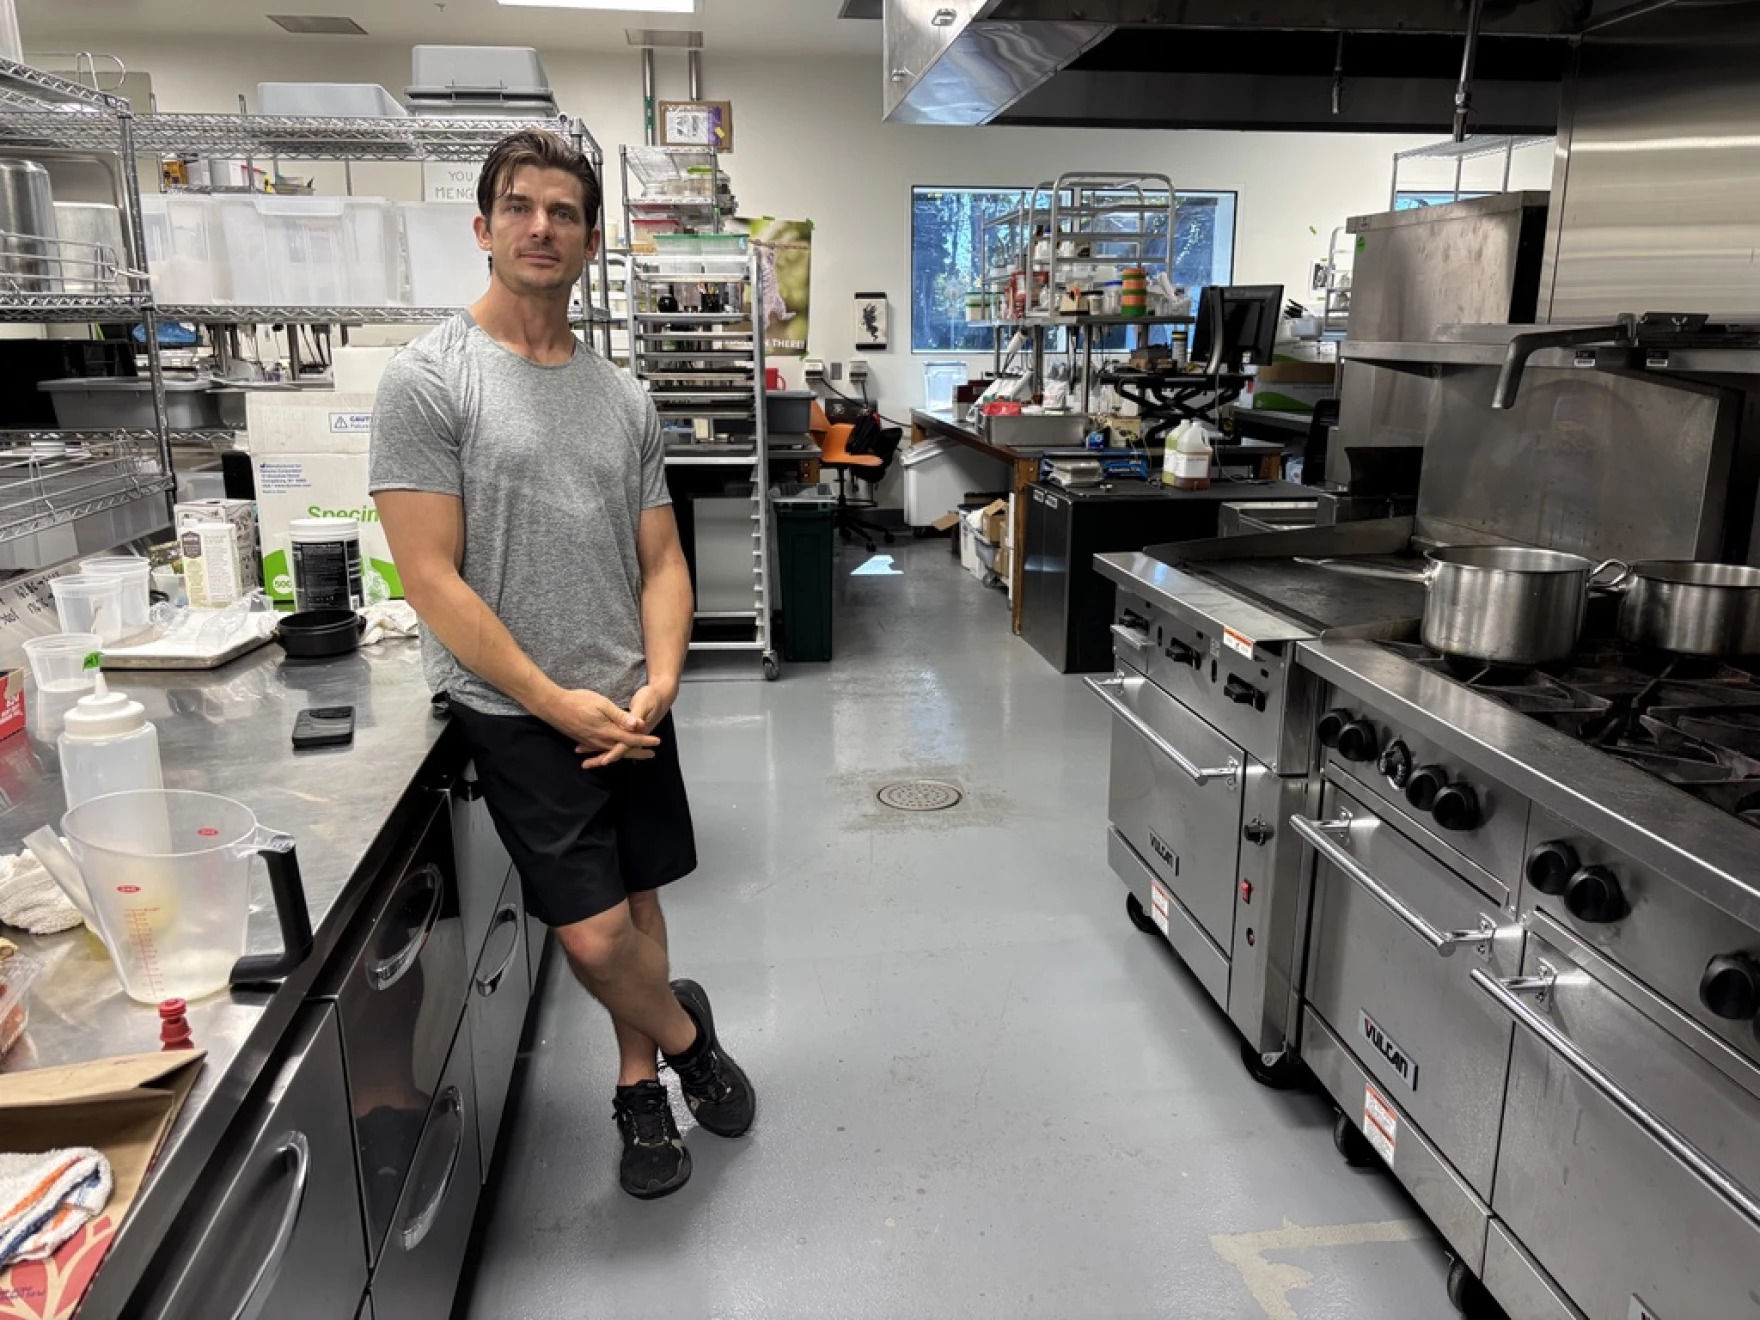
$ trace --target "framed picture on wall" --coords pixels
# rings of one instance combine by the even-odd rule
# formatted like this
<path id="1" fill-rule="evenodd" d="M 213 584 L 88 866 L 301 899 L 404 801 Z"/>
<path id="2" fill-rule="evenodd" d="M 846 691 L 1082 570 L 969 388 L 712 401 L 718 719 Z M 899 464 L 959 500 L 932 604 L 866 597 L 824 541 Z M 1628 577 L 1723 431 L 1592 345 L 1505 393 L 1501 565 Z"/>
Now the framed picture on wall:
<path id="1" fill-rule="evenodd" d="M 857 292 L 854 296 L 854 343 L 858 350 L 885 350 L 888 346 L 888 305 L 886 292 Z"/>

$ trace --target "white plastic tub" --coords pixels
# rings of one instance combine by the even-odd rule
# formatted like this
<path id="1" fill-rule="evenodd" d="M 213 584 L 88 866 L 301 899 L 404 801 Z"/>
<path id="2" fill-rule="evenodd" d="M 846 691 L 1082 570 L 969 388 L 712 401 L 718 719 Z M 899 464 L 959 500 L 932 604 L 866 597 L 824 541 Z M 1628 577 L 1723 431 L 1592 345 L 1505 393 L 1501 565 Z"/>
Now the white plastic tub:
<path id="1" fill-rule="evenodd" d="M 239 305 L 271 305 L 276 301 L 269 270 L 267 238 L 263 217 L 253 196 L 219 195 L 208 199 L 210 231 L 224 257 L 227 275 L 225 301 Z"/>
<path id="2" fill-rule="evenodd" d="M 425 202 L 397 204 L 404 244 L 404 269 L 408 304 L 419 307 L 463 307 L 482 297 L 488 283 L 487 255 L 478 246 L 472 224 L 478 209 L 470 204 Z"/>
<path id="3" fill-rule="evenodd" d="M 1008 464 L 954 442 L 931 439 L 920 445 L 913 445 L 899 451 L 898 462 L 903 471 L 905 523 L 913 527 L 926 527 L 955 509 L 971 495 L 1005 492 L 1012 486 Z"/>

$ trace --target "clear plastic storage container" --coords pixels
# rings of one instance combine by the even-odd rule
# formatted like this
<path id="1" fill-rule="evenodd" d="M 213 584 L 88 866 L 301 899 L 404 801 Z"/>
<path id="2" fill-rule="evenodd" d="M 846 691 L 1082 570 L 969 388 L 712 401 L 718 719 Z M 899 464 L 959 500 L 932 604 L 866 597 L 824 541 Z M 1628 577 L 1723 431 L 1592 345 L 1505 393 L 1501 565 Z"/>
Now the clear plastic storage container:
<path id="1" fill-rule="evenodd" d="M 475 302 L 488 287 L 487 254 L 479 249 L 472 224 L 478 208 L 467 203 L 399 203 L 397 208 L 402 228 L 407 302 L 416 307 L 461 307 Z"/>
<path id="2" fill-rule="evenodd" d="M 271 195 L 250 198 L 264 224 L 270 301 L 275 306 L 388 306 L 398 290 L 396 219 L 393 205 L 381 198 L 316 197 Z"/>
<path id="3" fill-rule="evenodd" d="M 211 232 L 209 198 L 198 196 L 148 194 L 141 198 L 141 215 L 149 274 L 155 299 L 166 304 L 212 304 L 230 300 L 226 254 Z"/>

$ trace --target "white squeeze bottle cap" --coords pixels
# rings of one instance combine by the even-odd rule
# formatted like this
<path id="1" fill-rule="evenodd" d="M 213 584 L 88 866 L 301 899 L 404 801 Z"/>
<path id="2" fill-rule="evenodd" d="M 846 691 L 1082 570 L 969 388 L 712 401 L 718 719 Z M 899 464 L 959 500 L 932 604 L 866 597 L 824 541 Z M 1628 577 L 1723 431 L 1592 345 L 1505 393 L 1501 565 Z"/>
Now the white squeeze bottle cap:
<path id="1" fill-rule="evenodd" d="M 93 693 L 80 698 L 64 718 L 64 731 L 69 738 L 97 740 L 128 734 L 147 724 L 145 707 L 122 692 L 110 692 L 101 669 L 96 675 Z"/>

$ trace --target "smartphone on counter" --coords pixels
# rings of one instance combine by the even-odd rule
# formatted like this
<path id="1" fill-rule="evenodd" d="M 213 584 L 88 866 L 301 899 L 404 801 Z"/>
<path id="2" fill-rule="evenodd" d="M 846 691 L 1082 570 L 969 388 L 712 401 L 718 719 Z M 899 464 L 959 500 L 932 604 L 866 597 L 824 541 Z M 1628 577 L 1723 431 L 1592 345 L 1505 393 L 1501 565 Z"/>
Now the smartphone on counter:
<path id="1" fill-rule="evenodd" d="M 355 709 L 351 705 L 304 709 L 297 714 L 292 735 L 293 748 L 298 749 L 349 745 L 352 741 L 354 734 Z"/>

